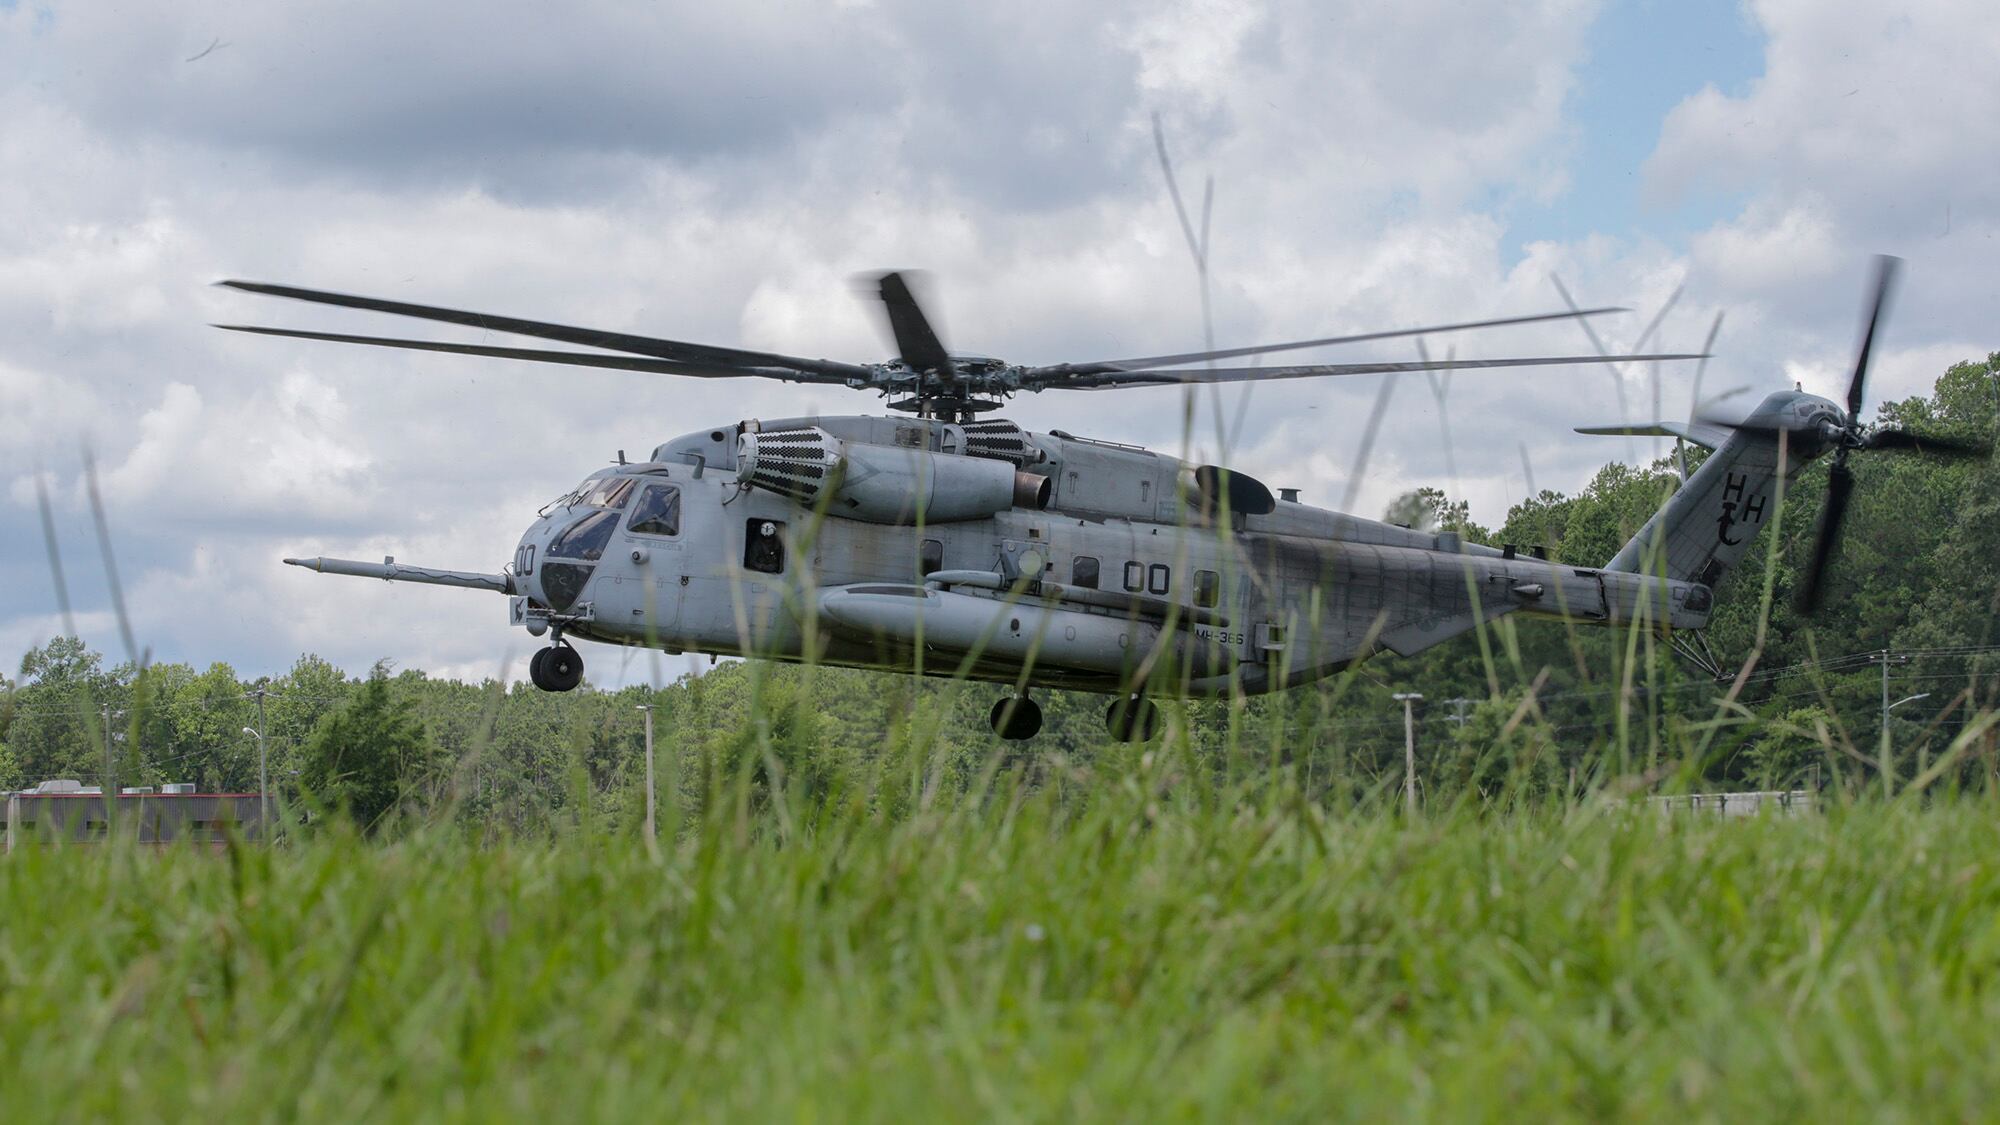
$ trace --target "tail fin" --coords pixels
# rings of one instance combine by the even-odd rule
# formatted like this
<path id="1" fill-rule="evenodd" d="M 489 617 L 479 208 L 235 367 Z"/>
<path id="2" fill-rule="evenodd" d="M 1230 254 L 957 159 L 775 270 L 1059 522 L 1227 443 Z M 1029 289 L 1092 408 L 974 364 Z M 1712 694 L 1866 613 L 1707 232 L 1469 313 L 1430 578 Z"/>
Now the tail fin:
<path id="1" fill-rule="evenodd" d="M 1780 472 L 1788 483 L 1818 450 L 1802 447 L 1797 437 L 1769 427 L 1739 428 L 1709 423 L 1590 428 L 1579 432 L 1650 434 L 1678 437 L 1709 447 L 1714 451 L 1603 570 L 1652 574 L 1713 587 L 1750 549 L 1760 530 L 1775 519 Z M 1789 448 L 1781 450 L 1782 437 L 1790 437 Z"/>

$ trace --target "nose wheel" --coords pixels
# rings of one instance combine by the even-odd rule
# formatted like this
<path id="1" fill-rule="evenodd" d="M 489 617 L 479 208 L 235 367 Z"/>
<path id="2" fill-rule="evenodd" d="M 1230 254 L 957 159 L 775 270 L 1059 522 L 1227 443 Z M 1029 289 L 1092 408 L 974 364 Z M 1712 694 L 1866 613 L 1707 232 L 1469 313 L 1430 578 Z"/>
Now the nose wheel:
<path id="1" fill-rule="evenodd" d="M 540 689 L 553 692 L 567 692 L 579 686 L 583 677 L 583 662 L 579 654 L 566 644 L 557 644 L 537 651 L 531 659 L 529 673 L 530 681 Z"/>
<path id="2" fill-rule="evenodd" d="M 1026 696 L 1003 698 L 994 704 L 989 714 L 990 725 L 998 736 L 1009 741 L 1024 741 L 1034 737 L 1042 727 L 1042 710 L 1036 702 Z"/>

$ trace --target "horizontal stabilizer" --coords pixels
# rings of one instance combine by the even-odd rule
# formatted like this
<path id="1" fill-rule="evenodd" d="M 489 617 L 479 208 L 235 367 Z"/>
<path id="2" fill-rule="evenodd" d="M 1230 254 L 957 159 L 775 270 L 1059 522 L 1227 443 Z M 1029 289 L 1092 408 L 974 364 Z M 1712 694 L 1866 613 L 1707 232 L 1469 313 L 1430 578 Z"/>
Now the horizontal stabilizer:
<path id="1" fill-rule="evenodd" d="M 378 578 L 388 581 L 400 581 L 487 590 L 504 593 L 515 593 L 512 576 L 502 574 L 447 570 L 398 564 L 391 558 L 378 563 L 317 557 L 308 559 L 287 558 L 282 561 L 289 565 L 300 566 L 322 573 Z"/>
<path id="2" fill-rule="evenodd" d="M 1711 450 L 1718 448 L 1729 437 L 1731 430 L 1727 427 L 1710 423 L 1655 422 L 1641 424 L 1589 427 L 1578 427 L 1575 432 L 1588 435 L 1605 436 L 1645 436 L 1678 438 Z"/>

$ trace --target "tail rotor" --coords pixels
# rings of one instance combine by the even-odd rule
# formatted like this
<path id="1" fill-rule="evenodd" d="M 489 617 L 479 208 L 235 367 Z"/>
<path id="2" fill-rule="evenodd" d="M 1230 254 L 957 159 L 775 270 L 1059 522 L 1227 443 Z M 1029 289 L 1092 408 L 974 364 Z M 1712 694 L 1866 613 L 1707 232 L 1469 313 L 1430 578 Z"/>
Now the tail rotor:
<path id="1" fill-rule="evenodd" d="M 1872 353 L 1883 314 L 1893 294 L 1902 260 L 1888 256 L 1877 256 L 1875 276 L 1865 324 L 1845 402 L 1847 413 L 1844 422 L 1823 422 L 1821 436 L 1835 446 L 1829 473 L 1826 500 L 1819 517 L 1810 554 L 1806 560 L 1796 598 L 1797 610 L 1809 617 L 1824 604 L 1826 570 L 1837 546 L 1856 483 L 1847 459 L 1856 451 L 1904 452 L 1955 458 L 1989 457 L 1992 444 L 1981 440 L 1946 436 L 1921 435 L 1902 429 L 1867 430 L 1860 421 Z"/>

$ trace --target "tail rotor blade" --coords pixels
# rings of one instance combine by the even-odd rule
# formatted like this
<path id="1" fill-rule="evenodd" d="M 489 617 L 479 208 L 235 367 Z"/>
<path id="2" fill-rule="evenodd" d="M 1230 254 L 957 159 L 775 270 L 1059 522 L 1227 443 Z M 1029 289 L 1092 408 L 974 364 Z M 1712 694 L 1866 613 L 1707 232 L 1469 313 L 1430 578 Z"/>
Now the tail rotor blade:
<path id="1" fill-rule="evenodd" d="M 1847 395 L 1847 406 L 1850 426 L 1858 421 L 1863 402 L 1866 377 L 1878 324 L 1888 299 L 1893 291 L 1902 260 L 1893 256 L 1881 255 L 1876 258 L 1876 274 L 1868 316 Z"/>
<path id="2" fill-rule="evenodd" d="M 1836 460 L 1831 467 L 1827 484 L 1827 496 L 1815 537 L 1812 554 L 1807 562 L 1797 596 L 1797 607 L 1802 614 L 1810 616 L 1818 610 L 1823 598 L 1825 572 L 1838 539 L 1854 485 L 1851 471 L 1843 461 Z"/>
<path id="3" fill-rule="evenodd" d="M 1983 458 L 1991 455 L 1993 448 L 1991 443 L 1983 440 L 1942 435 L 1921 435 L 1906 430 L 1891 429 L 1878 431 L 1869 437 L 1864 447 L 1869 450 L 1903 451 L 1957 458 Z"/>

